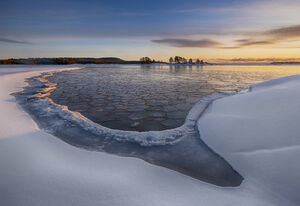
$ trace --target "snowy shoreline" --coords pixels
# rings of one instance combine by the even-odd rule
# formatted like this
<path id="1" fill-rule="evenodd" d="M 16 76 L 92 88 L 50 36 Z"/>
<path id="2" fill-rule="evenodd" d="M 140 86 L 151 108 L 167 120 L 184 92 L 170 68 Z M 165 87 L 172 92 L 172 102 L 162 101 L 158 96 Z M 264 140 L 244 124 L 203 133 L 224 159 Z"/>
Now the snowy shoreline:
<path id="1" fill-rule="evenodd" d="M 160 131 L 151 131 L 143 132 L 118 130 L 105 127 L 92 121 L 84 116 L 80 113 L 69 110 L 67 106 L 55 104 L 50 97 L 51 92 L 56 89 L 56 85 L 45 79 L 54 73 L 45 72 L 40 76 L 30 78 L 25 81 L 29 84 L 20 92 L 12 94 L 16 97 L 18 103 L 24 108 L 41 128 L 49 133 L 74 146 L 85 149 L 95 151 L 100 151 L 127 157 L 136 157 L 155 165 L 162 166 L 182 173 L 203 181 L 220 186 L 239 186 L 244 178 L 225 160 L 212 150 L 202 141 L 197 128 L 196 123 L 209 104 L 215 100 L 230 95 L 228 94 L 214 94 L 203 98 L 196 103 L 187 116 L 184 124 L 177 128 Z"/>
<path id="2" fill-rule="evenodd" d="M 215 108 L 232 108 L 226 104 L 234 103 L 239 105 L 251 100 L 252 106 L 258 100 L 264 97 L 259 95 L 264 92 L 279 95 L 278 90 L 295 92 L 285 94 L 285 99 L 290 98 L 294 101 L 289 109 L 295 109 L 296 103 L 299 103 L 295 87 L 300 84 L 300 77 L 296 76 L 287 80 L 274 80 L 271 85 L 263 87 L 253 87 L 253 92 L 220 99 L 213 103 L 198 122 L 200 130 L 206 143 L 217 151 L 245 176 L 245 180 L 239 188 L 222 188 L 204 183 L 168 169 L 151 165 L 139 159 L 119 157 L 103 153 L 86 151 L 75 148 L 40 130 L 27 114 L 17 106 L 14 98 L 9 94 L 20 90 L 25 84 L 23 79 L 39 74 L 44 71 L 60 70 L 59 68 L 37 69 L 28 73 L 24 71 L 13 74 L 13 70 L 0 77 L 0 106 L 1 110 L 0 161 L 1 166 L 0 175 L 0 202 L 6 205 L 96 205 L 200 205 L 249 205 L 298 205 L 299 201 L 295 195 L 288 195 L 293 189 L 295 194 L 299 189 L 299 166 L 296 161 L 300 151 L 297 146 L 283 151 L 289 154 L 289 161 L 278 163 L 278 150 L 289 143 L 277 136 L 275 138 L 277 144 L 270 146 L 278 148 L 273 152 L 260 152 L 248 155 L 253 150 L 244 150 L 242 143 L 235 139 L 215 139 L 222 138 L 226 131 L 229 137 L 228 128 L 233 117 L 243 117 L 241 113 L 234 116 L 222 114 L 221 109 L 214 114 Z M 291 168 L 293 164 L 292 177 L 288 177 L 289 173 L 273 174 L 264 182 L 265 175 L 259 176 L 255 170 L 267 172 L 271 169 Z M 260 143 L 258 139 L 251 139 L 247 142 L 250 147 Z M 211 124 L 223 117 L 230 117 L 228 121 L 215 124 Z M 264 145 L 273 140 L 271 134 Z M 299 111 L 294 111 L 294 118 L 298 118 Z M 219 128 L 215 133 L 211 132 L 216 129 L 216 124 Z M 240 129 L 235 135 L 243 134 Z M 267 155 L 268 159 L 264 163 L 263 158 Z M 216 132 L 220 132 L 221 136 L 215 136 Z M 281 186 L 285 187 L 281 191 L 277 188 Z M 297 135 L 298 127 L 293 130 Z M 292 143 L 299 143 L 296 138 Z M 292 182 L 290 178 L 298 178 Z M 249 118 L 245 114 L 244 119 Z M 237 111 L 239 107 L 234 107 Z M 257 116 L 259 120 L 259 111 Z M 280 129 L 280 125 L 276 126 Z"/>

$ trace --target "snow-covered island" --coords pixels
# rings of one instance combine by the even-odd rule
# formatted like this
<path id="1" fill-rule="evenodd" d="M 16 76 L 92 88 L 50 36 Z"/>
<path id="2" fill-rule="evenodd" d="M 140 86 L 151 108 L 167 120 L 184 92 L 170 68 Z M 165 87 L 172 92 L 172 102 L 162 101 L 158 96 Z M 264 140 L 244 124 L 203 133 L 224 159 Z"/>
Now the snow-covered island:
<path id="1" fill-rule="evenodd" d="M 44 72 L 77 69 L 72 66 L 1 66 L 0 71 L 0 107 L 1 111 L 0 126 L 0 205 L 10 206 L 21 205 L 28 206 L 79 205 L 128 205 L 132 206 L 149 205 L 191 205 L 223 205 L 263 206 L 300 205 L 300 199 L 298 193 L 300 189 L 300 165 L 298 161 L 300 153 L 300 128 L 298 124 L 300 120 L 300 76 L 290 76 L 258 84 L 251 87 L 250 91 L 217 99 L 212 102 L 195 121 L 202 140 L 233 167 L 244 179 L 240 186 L 234 187 L 222 187 L 207 183 L 175 171 L 148 163 L 138 158 L 118 156 L 96 151 L 90 151 L 73 146 L 40 129 L 30 116 L 17 103 L 15 97 L 10 94 L 22 90 L 26 84 L 25 79 L 30 77 L 37 76 Z M 197 113 L 196 106 L 190 115 Z"/>

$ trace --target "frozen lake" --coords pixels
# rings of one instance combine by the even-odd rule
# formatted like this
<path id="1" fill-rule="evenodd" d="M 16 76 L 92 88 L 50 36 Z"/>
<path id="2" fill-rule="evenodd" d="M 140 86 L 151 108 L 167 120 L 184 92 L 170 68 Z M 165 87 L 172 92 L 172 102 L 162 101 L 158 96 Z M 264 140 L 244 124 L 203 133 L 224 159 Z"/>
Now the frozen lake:
<path id="1" fill-rule="evenodd" d="M 246 86 L 260 82 L 294 74 L 300 74 L 300 66 L 268 66 L 264 65 L 258 66 L 239 66 L 235 65 L 219 66 L 151 66 L 129 65 L 99 65 L 95 66 L 88 66 L 83 69 L 57 73 L 47 79 L 54 83 L 57 83 L 57 89 L 50 95 L 55 103 L 68 106 L 70 110 L 79 112 L 93 121 L 109 128 L 115 129 L 135 131 L 156 131 L 174 128 L 181 126 L 184 122 L 188 112 L 198 100 L 213 93 L 237 91 Z"/>
<path id="2" fill-rule="evenodd" d="M 222 98 L 226 100 L 229 95 L 223 92 L 236 91 L 251 84 L 283 76 L 299 73 L 300 67 L 292 66 L 219 66 L 197 67 L 142 66 L 124 65 L 102 65 L 100 66 L 89 66 L 79 70 L 70 70 L 58 73 L 46 73 L 26 79 L 28 85 L 23 90 L 14 94 L 18 102 L 32 117 L 41 128 L 70 144 L 84 149 L 100 151 L 127 157 L 136 157 L 153 164 L 171 169 L 200 180 L 220 186 L 239 186 L 244 178 L 222 157 L 202 141 L 203 134 L 198 129 L 197 123 L 203 113 L 212 101 Z M 168 128 L 163 125 L 166 121 L 180 121 L 185 124 L 170 124 Z M 212 125 L 218 128 L 226 124 L 221 122 Z M 148 130 L 163 130 L 163 131 L 136 132 Z M 53 103 L 49 96 L 53 98 L 57 104 Z M 228 107 L 223 113 L 232 108 Z M 172 127 L 176 129 L 165 130 Z M 70 109 L 62 105 L 67 105 Z M 109 129 L 115 128 L 123 130 Z M 48 78 L 50 82 L 44 78 Z"/>

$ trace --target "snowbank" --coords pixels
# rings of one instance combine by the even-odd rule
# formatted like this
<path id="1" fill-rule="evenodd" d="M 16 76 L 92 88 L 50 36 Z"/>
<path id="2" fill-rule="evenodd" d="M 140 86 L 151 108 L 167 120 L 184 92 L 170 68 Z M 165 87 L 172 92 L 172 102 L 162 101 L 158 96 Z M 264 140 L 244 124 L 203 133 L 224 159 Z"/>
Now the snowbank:
<path id="1" fill-rule="evenodd" d="M 218 139 L 223 142 L 224 147 L 218 147 L 217 141 L 213 137 L 211 129 L 218 126 L 208 125 L 208 129 L 203 132 L 201 121 L 209 118 L 209 111 L 200 119 L 199 124 L 207 142 L 234 165 L 246 178 L 240 187 L 234 188 L 222 188 L 210 185 L 168 169 L 151 165 L 139 159 L 109 155 L 104 153 L 87 151 L 68 145 L 55 137 L 40 130 L 27 114 L 18 107 L 10 93 L 20 90 L 24 85 L 24 79 L 31 76 L 38 75 L 43 71 L 51 71 L 56 70 L 60 68 L 41 68 L 33 68 L 30 72 L 18 69 L 6 70 L 1 74 L 3 68 L 0 68 L 0 109 L 1 113 L 0 122 L 0 205 L 13 206 L 23 205 L 27 206 L 80 205 L 158 205 L 235 205 L 297 205 L 296 198 L 290 198 L 295 204 L 281 197 L 282 192 L 276 193 L 259 182 L 263 176 L 255 175 L 254 169 L 249 166 L 254 160 L 259 166 L 256 175 L 263 171 L 267 171 L 276 166 L 285 165 L 291 166 L 288 161 L 277 161 L 275 165 L 271 164 L 264 164 L 263 158 L 259 159 L 250 154 L 244 154 L 244 143 L 231 137 L 226 140 Z M 215 103 L 226 106 L 227 99 L 243 99 L 244 94 L 219 100 Z M 295 153 L 288 153 L 289 149 L 284 151 L 293 161 L 297 157 Z M 275 160 L 279 155 L 273 157 L 273 153 L 268 153 L 265 159 Z M 281 182 L 285 182 L 288 177 L 278 174 L 277 176 Z M 287 144 L 278 144 L 277 148 Z M 285 98 L 293 98 L 294 94 Z M 298 172 L 300 168 L 292 168 Z M 243 154 L 233 154 L 238 151 Z M 225 127 L 220 127 L 219 132 Z M 207 141 L 210 136 L 212 141 Z M 271 85 L 269 92 L 273 90 Z M 229 147 L 232 143 L 235 147 Z M 293 85 L 287 84 L 288 87 Z"/>
<path id="2" fill-rule="evenodd" d="M 227 160 L 246 179 L 252 179 L 260 183 L 274 192 L 283 196 L 290 201 L 300 204 L 300 166 L 299 162 L 300 152 L 300 129 L 299 125 L 300 119 L 300 75 L 273 80 L 252 86 L 251 92 L 217 100 L 210 105 L 198 122 L 198 126 L 201 137 L 205 142 Z"/>

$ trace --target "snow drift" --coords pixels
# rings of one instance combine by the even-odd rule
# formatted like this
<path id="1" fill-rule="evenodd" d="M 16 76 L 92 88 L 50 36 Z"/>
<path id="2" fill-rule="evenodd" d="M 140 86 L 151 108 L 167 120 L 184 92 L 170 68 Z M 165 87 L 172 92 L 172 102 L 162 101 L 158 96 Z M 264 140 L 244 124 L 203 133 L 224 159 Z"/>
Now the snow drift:
<path id="1" fill-rule="evenodd" d="M 294 202 L 300 204 L 299 190 L 300 192 L 300 165 L 298 160 L 300 153 L 300 129 L 299 125 L 300 119 L 300 75 L 296 75 L 269 81 L 251 86 L 251 92 L 240 95 L 236 95 L 218 100 L 214 101 L 205 112 L 198 122 L 199 131 L 203 140 L 223 157 L 231 163 L 246 179 L 250 178 L 261 182 L 264 186 Z"/>

